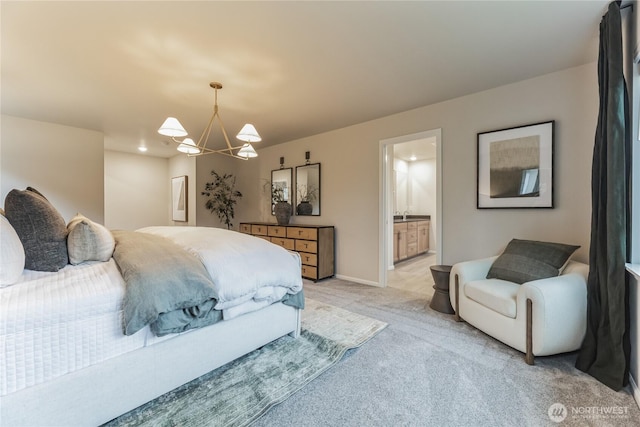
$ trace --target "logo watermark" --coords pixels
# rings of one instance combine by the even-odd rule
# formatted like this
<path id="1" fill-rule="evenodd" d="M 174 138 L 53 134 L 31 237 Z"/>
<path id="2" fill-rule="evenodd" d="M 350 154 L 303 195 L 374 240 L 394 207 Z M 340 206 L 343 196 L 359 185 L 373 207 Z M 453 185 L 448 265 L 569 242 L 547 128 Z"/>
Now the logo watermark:
<path id="1" fill-rule="evenodd" d="M 590 420 L 619 419 L 628 418 L 628 407 L 624 406 L 580 406 L 567 408 L 563 403 L 556 402 L 549 407 L 547 413 L 551 421 L 558 423 L 562 423 L 568 416 L 575 420 L 576 419 Z"/>
<path id="2" fill-rule="evenodd" d="M 550 419 L 554 422 L 559 423 L 565 420 L 568 413 L 567 409 L 563 404 L 559 403 L 554 403 L 549 407 L 548 411 L 548 415 Z"/>

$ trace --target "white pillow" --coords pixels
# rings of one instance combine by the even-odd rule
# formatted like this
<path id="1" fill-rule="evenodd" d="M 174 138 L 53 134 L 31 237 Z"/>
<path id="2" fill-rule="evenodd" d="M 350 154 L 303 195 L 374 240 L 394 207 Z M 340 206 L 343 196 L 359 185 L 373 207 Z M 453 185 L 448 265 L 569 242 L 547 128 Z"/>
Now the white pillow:
<path id="1" fill-rule="evenodd" d="M 115 246 L 115 240 L 112 234 L 107 228 L 100 224 L 94 222 L 79 213 L 67 225 L 68 234 L 67 239 L 67 244 L 69 259 L 69 263 L 76 265 L 86 261 L 108 261 L 112 256 Z"/>
<path id="2" fill-rule="evenodd" d="M 5 217 L 0 214 L 0 288 L 10 285 L 15 283 L 21 275 L 24 269 L 25 263 L 25 254 L 23 246 L 16 231 Z"/>

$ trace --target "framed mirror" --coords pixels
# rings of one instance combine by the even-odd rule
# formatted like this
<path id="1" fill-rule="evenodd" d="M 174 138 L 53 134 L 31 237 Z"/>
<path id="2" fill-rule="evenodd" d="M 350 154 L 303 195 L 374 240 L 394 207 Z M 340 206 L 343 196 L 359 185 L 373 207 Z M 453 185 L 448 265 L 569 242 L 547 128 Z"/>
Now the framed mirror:
<path id="1" fill-rule="evenodd" d="M 275 204 L 279 201 L 284 201 L 293 204 L 292 193 L 292 175 L 293 171 L 292 168 L 284 168 L 271 171 L 271 214 L 275 216 Z"/>
<path id="2" fill-rule="evenodd" d="M 316 163 L 296 167 L 296 204 L 295 211 L 297 215 L 303 215 L 320 216 L 320 211 L 321 190 L 320 181 L 320 163 Z"/>

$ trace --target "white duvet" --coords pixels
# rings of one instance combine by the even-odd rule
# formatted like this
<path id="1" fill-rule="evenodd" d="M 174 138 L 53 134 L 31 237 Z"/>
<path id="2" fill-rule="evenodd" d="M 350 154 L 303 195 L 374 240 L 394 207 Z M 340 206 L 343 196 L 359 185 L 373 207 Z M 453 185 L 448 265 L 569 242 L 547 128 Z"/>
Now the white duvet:
<path id="1" fill-rule="evenodd" d="M 241 233 L 224 229 L 205 227 L 187 227 L 157 226 L 143 228 L 136 231 L 163 236 L 171 240 L 193 254 L 200 258 L 212 279 L 218 296 L 218 302 L 215 308 L 223 311 L 240 305 L 254 309 L 270 304 L 281 299 L 285 293 L 294 294 L 302 290 L 301 262 L 298 254 L 256 237 Z M 244 310 L 238 309 L 224 314 L 226 319 L 242 313 Z"/>

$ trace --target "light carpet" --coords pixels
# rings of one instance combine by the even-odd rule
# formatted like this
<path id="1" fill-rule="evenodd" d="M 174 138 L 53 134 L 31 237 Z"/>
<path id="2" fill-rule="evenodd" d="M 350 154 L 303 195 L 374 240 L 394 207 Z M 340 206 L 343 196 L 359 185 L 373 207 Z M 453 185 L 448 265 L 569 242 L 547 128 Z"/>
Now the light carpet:
<path id="1" fill-rule="evenodd" d="M 250 424 L 275 405 L 283 401 L 337 363 L 349 349 L 359 347 L 386 327 L 386 323 L 307 298 L 302 318 L 302 332 L 298 340 L 287 335 L 237 360 L 176 389 L 106 424 L 110 427 L 121 426 L 244 426 Z"/>
<path id="2" fill-rule="evenodd" d="M 389 326 L 366 345 L 354 352 L 348 352 L 341 362 L 257 420 L 251 427 L 397 426 L 472 427 L 555 426 L 636 427 L 640 425 L 640 411 L 629 388 L 616 392 L 574 368 L 576 353 L 537 357 L 533 367 L 524 363 L 524 355 L 481 332 L 466 322 L 455 322 L 453 316 L 437 312 L 429 308 L 430 297 L 391 288 L 381 288 L 332 279 L 316 283 L 305 283 L 305 295 L 309 298 L 387 322 Z M 562 404 L 566 418 L 558 423 L 548 415 Z"/>

